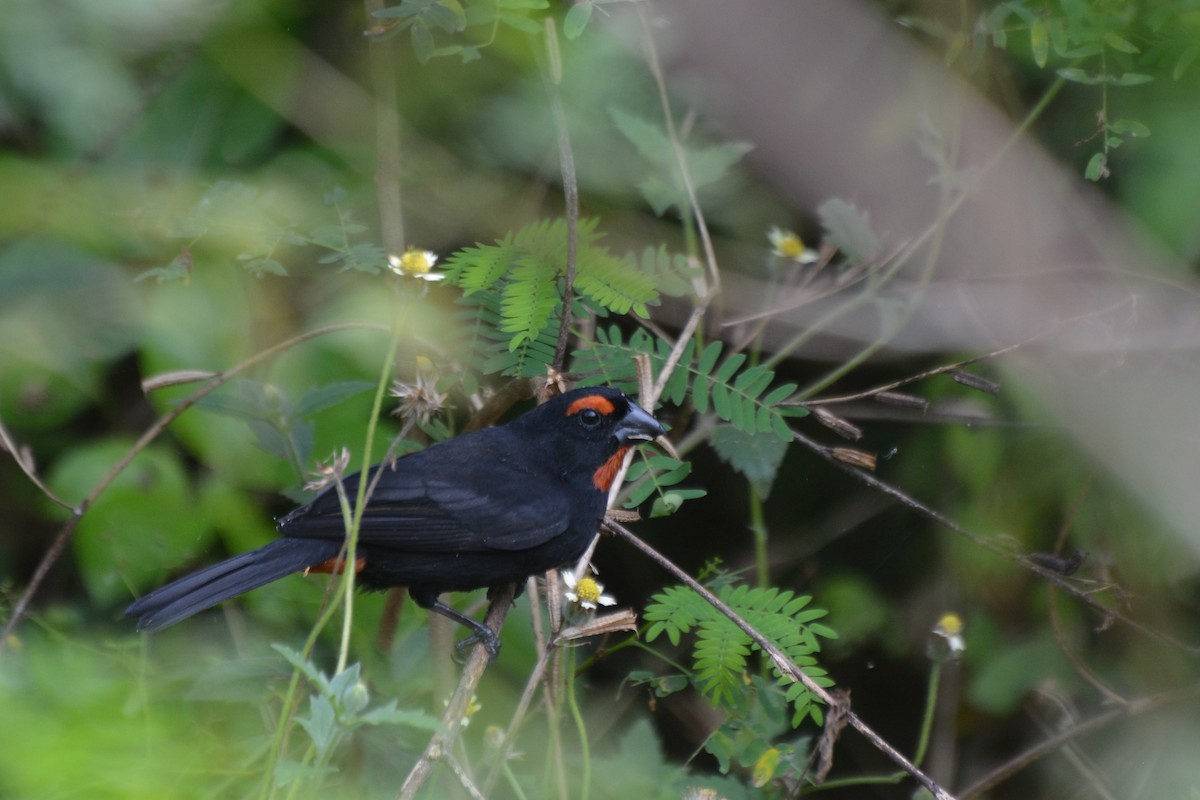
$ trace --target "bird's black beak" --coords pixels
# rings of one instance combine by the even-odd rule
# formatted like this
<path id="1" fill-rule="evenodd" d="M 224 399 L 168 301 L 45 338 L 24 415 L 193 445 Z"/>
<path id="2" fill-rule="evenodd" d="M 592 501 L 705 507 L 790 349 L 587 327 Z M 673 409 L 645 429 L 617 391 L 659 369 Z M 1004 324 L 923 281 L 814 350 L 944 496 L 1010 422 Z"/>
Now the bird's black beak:
<path id="1" fill-rule="evenodd" d="M 650 414 L 631 402 L 629 411 L 618 424 L 614 431 L 614 435 L 622 446 L 638 441 L 650 441 L 667 433 L 662 425 Z"/>

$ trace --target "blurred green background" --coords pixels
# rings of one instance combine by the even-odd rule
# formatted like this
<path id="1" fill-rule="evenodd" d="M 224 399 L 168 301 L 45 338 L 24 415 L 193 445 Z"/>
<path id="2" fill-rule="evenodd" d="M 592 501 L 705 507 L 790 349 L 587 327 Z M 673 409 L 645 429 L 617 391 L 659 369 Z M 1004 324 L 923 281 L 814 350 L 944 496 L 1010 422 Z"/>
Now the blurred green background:
<path id="1" fill-rule="evenodd" d="M 11 2 L 0 20 L 0 422 L 51 493 L 77 505 L 153 422 L 196 388 L 192 383 L 144 393 L 139 381 L 179 370 L 222 371 L 307 330 L 354 323 L 270 357 L 178 419 L 126 468 L 83 517 L 0 653 L 0 798 L 255 797 L 291 667 L 272 642 L 298 651 L 323 599 L 324 582 L 292 577 L 151 638 L 136 634 L 120 612 L 132 598 L 185 571 L 267 542 L 315 463 L 345 445 L 359 462 L 381 367 L 410 382 L 422 356 L 455 377 L 449 430 L 466 420 L 470 390 L 503 382 L 472 370 L 459 288 L 394 276 L 385 261 L 409 245 L 442 256 L 565 212 L 553 103 L 562 102 L 585 216 L 599 217 L 604 245 L 620 256 L 653 247 L 699 254 L 692 218 L 653 206 L 656 164 L 622 118 L 663 122 L 655 58 L 696 175 L 725 287 L 700 336 L 753 345 L 786 379 L 808 387 L 842 364 L 855 367 L 824 395 L 848 394 L 1044 334 L 1044 341 L 970 369 L 1002 384 L 997 397 L 938 376 L 905 388 L 932 403 L 927 415 L 870 404 L 829 407 L 866 428 L 864 440 L 848 444 L 809 417 L 795 425 L 808 437 L 879 454 L 877 475 L 988 540 L 987 550 L 792 445 L 769 486 L 754 489 L 707 444 L 692 451 L 689 485 L 709 494 L 636 529 L 694 575 L 713 559 L 753 579 L 756 529 L 767 531 L 771 585 L 811 595 L 839 635 L 819 657 L 862 717 L 911 755 L 926 699 L 929 633 L 947 610 L 965 620 L 965 655 L 943 671 L 927 769 L 948 788 L 961 790 L 1055 732 L 1116 709 L 1115 717 L 991 790 L 991 797 L 1197 797 L 1195 761 L 1200 529 L 1196 524 L 1197 235 L 1200 6 L 1192 2 L 906 3 L 466 3 L 405 0 L 390 17 L 350 3 Z M 789 797 L 790 785 L 755 786 L 751 762 L 728 773 L 702 745 L 725 718 L 694 691 L 661 696 L 623 681 L 632 670 L 664 670 L 664 662 L 614 637 L 575 682 L 590 749 L 564 736 L 570 797 Z M 354 729 L 325 775 L 283 779 L 276 796 L 393 797 L 427 738 L 455 668 L 430 644 L 424 612 L 407 606 L 393 646 L 375 648 L 384 600 L 368 595 L 355 602 L 354 647 L 374 709 L 391 700 L 414 716 Z M 831 231 L 816 209 L 831 196 L 854 202 L 887 247 L 921 246 L 868 318 L 824 304 L 775 311 L 762 332 L 744 321 L 786 295 L 766 231 L 780 225 L 817 246 Z M 7 621 L 69 515 L 43 495 L 9 454 L 0 454 L 0 615 Z M 486 764 L 489 726 L 506 725 L 535 659 L 527 598 L 507 621 L 504 653 L 485 676 L 460 757 Z M 620 544 L 602 541 L 595 561 L 607 589 L 636 611 L 670 579 Z M 1104 617 L 1000 554 L 1087 552 L 1075 584 L 1137 624 Z M 559 796 L 544 764 L 555 735 L 540 720 L 516 746 L 524 755 L 493 796 Z M 891 772 L 888 761 L 849 732 L 838 745 L 834 777 Z M 678 296 L 651 310 L 654 325 L 677 333 L 692 305 Z M 830 789 L 844 797 L 913 797 L 911 782 Z M 683 407 L 661 412 L 683 437 L 714 421 Z M 818 730 L 781 727 L 776 740 L 804 748 Z M 385 413 L 372 448 L 379 456 L 400 426 Z M 400 313 L 404 332 L 394 364 L 387 365 L 388 331 Z M 325 632 L 313 660 L 330 669 L 338 638 Z M 457 784 L 441 772 L 424 797 L 456 797 Z M 381 212 L 381 186 L 399 189 L 401 214 Z M 399 151 L 381 148 L 381 119 L 397 123 Z M 817 334 L 791 353 L 781 348 L 806 329 Z"/>

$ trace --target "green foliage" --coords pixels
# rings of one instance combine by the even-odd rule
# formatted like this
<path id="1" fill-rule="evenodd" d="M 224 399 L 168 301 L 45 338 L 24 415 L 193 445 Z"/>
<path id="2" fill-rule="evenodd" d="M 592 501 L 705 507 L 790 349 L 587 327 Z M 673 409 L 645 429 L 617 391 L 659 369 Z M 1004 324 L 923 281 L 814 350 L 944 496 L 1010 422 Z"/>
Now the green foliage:
<path id="1" fill-rule="evenodd" d="M 516 375 L 539 375 L 551 361 L 560 323 L 567 250 L 567 225 L 564 219 L 536 221 L 490 245 L 479 244 L 454 253 L 446 262 L 447 282 L 463 289 L 463 301 L 477 318 L 472 338 L 475 350 L 485 355 L 479 366 L 483 372 Z M 648 317 L 648 306 L 658 302 L 659 295 L 652 278 L 641 272 L 631 260 L 618 258 L 599 245 L 598 218 L 580 219 L 574 289 L 583 304 L 577 310 L 582 315 L 590 310 Z M 502 344 L 506 352 L 489 344 Z"/>
<path id="2" fill-rule="evenodd" d="M 255 445 L 266 452 L 288 461 L 300 476 L 305 472 L 310 462 L 314 428 L 311 418 L 313 414 L 335 405 L 348 398 L 372 389 L 375 385 L 366 381 L 346 381 L 310 389 L 294 403 L 280 387 L 242 378 L 231 386 L 208 395 L 196 405 L 200 408 L 243 420 L 255 434 Z"/>
<path id="3" fill-rule="evenodd" d="M 644 618 L 650 624 L 644 636 L 649 643 L 663 635 L 678 647 L 684 634 L 694 634 L 692 683 L 718 707 L 732 712 L 737 708 L 746 688 L 745 674 L 749 668 L 749 655 L 758 648 L 749 636 L 689 588 L 675 585 L 655 595 L 645 611 Z M 827 612 L 808 606 L 813 598 L 770 588 L 743 586 L 722 585 L 717 591 L 718 597 L 776 646 L 821 686 L 833 685 L 813 655 L 820 650 L 819 637 L 837 638 L 833 630 L 817 622 Z M 792 725 L 797 726 L 809 717 L 819 724 L 823 716 L 816 701 L 801 683 L 793 683 L 771 667 L 793 708 Z"/>
<path id="4" fill-rule="evenodd" d="M 642 273 L 648 276 L 661 294 L 673 297 L 686 297 L 692 295 L 695 290 L 695 281 L 705 273 L 702 266 L 681 253 L 672 253 L 663 245 L 645 248 L 639 260 L 632 253 L 625 257 L 633 265 L 638 265 Z"/>
<path id="5" fill-rule="evenodd" d="M 688 195 L 679 167 L 675 147 L 663 128 L 617 108 L 609 108 L 610 114 L 619 131 L 633 144 L 641 155 L 658 173 L 639 183 L 639 189 L 656 214 L 661 216 L 674 206 L 682 213 L 689 207 Z M 708 146 L 680 145 L 692 186 L 697 192 L 721 180 L 742 157 L 753 148 L 745 142 L 727 142 Z"/>
<path id="6" fill-rule="evenodd" d="M 297 652 L 283 645 L 276 644 L 272 647 L 305 676 L 314 692 L 310 697 L 309 714 L 297 720 L 309 735 L 316 752 L 316 766 L 310 770 L 303 764 L 287 761 L 281 766 L 280 785 L 301 776 L 320 780 L 330 757 L 354 730 L 363 726 L 393 725 L 429 732 L 439 730 L 439 719 L 420 711 L 399 709 L 395 698 L 368 711 L 370 692 L 361 677 L 361 665 L 356 663 L 330 677 Z"/>
<path id="7" fill-rule="evenodd" d="M 1040 70 L 1055 65 L 1055 74 L 1064 81 L 1100 89 L 1098 121 L 1088 141 L 1096 141 L 1100 148 L 1092 153 L 1085 168 L 1085 178 L 1095 181 L 1109 176 L 1109 154 L 1130 138 L 1141 139 L 1150 136 L 1150 127 L 1139 121 L 1119 118 L 1111 112 L 1109 88 L 1137 87 L 1164 77 L 1177 81 L 1190 70 L 1200 53 L 1200 19 L 1195 14 L 1195 4 L 1186 0 L 1177 0 L 1112 3 L 1069 0 L 1047 3 L 1036 0 L 1011 0 L 998 4 L 982 15 L 977 31 L 999 48 L 1025 53 Z"/>
<path id="8" fill-rule="evenodd" d="M 466 0 L 465 4 L 452 0 L 403 0 L 400 4 L 372 12 L 380 24 L 368 30 L 368 34 L 376 37 L 389 36 L 408 30 L 413 51 L 418 61 L 424 64 L 437 57 L 459 56 L 464 64 L 481 58 L 480 51 L 493 44 L 500 26 L 525 34 L 537 34 L 543 31 L 539 16 L 533 13 L 549 8 L 549 0 Z M 468 43 L 437 45 L 434 32 L 453 35 L 465 35 L 468 30 L 478 31 L 479 35 Z"/>
<path id="9" fill-rule="evenodd" d="M 185 564 L 211 540 L 212 532 L 200 514 L 178 513 L 179 509 L 194 508 L 195 500 L 183 465 L 175 452 L 161 445 L 145 449 L 81 518 L 72 541 L 85 587 L 95 603 L 106 605 L 128 599 L 130 586 L 144 588 L 163 578 L 162 563 Z M 59 496 L 72 503 L 80 503 L 133 444 L 132 440 L 112 439 L 79 445 L 57 464 L 48 477 L 48 485 Z"/>
<path id="10" fill-rule="evenodd" d="M 143 271 L 135 279 L 135 283 L 154 278 L 158 283 L 185 282 L 191 277 L 195 259 L 194 249 L 203 244 L 223 245 L 237 250 L 235 258 L 249 274 L 260 279 L 268 274 L 286 278 L 289 273 L 277 257 L 280 248 L 314 246 L 326 252 L 317 259 L 319 264 L 337 265 L 340 271 L 351 270 L 377 274 L 387 267 L 387 254 L 376 243 L 354 239 L 368 230 L 346 208 L 347 192 L 339 187 L 324 194 L 325 207 L 333 211 L 333 221 L 321 220 L 308 227 L 275 220 L 279 198 L 273 192 L 263 192 L 254 186 L 222 179 L 197 199 L 192 208 L 173 223 L 168 233 L 169 237 L 188 241 L 167 265 Z"/>
<path id="11" fill-rule="evenodd" d="M 677 368 L 668 381 L 663 396 L 664 401 L 677 405 L 683 404 L 689 397 L 697 412 L 706 413 L 711 408 L 718 418 L 747 433 L 772 432 L 781 440 L 790 441 L 792 437 L 786 418 L 803 416 L 808 412 L 801 407 L 780 405 L 796 392 L 796 384 L 781 384 L 767 392 L 774 380 L 774 370 L 764 365 L 745 366 L 749 357 L 743 353 L 733 353 L 720 362 L 725 343 L 719 340 L 710 343 L 697 355 L 694 342 L 688 342 Z M 620 329 L 614 326 L 606 330 L 598 327 L 593 347 L 574 352 L 573 371 L 582 374 L 584 384 L 610 383 L 632 391 L 636 388 L 633 356 L 648 355 L 655 375 L 663 370 L 672 348 L 671 344 L 640 329 L 634 332 L 626 342 Z"/>
<path id="12" fill-rule="evenodd" d="M 630 466 L 625 479 L 633 485 L 625 502 L 626 508 L 636 508 L 653 494 L 657 495 L 650 513 L 651 518 L 674 514 L 686 500 L 696 499 L 707 495 L 706 490 L 693 488 L 677 488 L 677 484 L 683 481 L 691 472 L 691 463 L 677 460 L 665 455 L 655 454 L 647 456 L 643 450 L 639 450 L 639 455 Z"/>
<path id="13" fill-rule="evenodd" d="M 849 202 L 838 199 L 830 199 L 821 204 L 817 211 L 822 226 L 827 233 L 829 241 L 836 245 L 851 261 L 858 262 L 865 261 L 878 254 L 881 246 L 880 241 L 870 226 L 868 214 Z"/>
<path id="14" fill-rule="evenodd" d="M 744 475 L 764 500 L 768 497 L 780 465 L 787 450 L 787 442 L 767 432 L 750 432 L 728 425 L 715 427 L 709 441 L 720 457 L 736 470 Z"/>
<path id="15" fill-rule="evenodd" d="M 754 770 L 754 786 L 762 786 L 781 773 L 804 774 L 807 759 L 809 736 L 797 737 L 790 742 L 787 737 L 794 730 L 789 717 L 789 702 L 785 693 L 778 686 L 758 675 L 754 675 L 744 682 L 746 686 L 738 698 L 738 708 L 705 741 L 704 748 L 717 759 L 721 772 L 728 772 L 735 764 L 743 768 Z"/>

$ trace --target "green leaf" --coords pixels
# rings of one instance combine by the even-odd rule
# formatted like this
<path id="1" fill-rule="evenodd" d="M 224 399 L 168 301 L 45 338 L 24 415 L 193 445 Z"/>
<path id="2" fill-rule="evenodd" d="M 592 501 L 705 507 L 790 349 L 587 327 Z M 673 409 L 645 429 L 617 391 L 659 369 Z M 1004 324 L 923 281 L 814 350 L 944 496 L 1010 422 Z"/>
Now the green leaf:
<path id="1" fill-rule="evenodd" d="M 434 51 L 434 43 L 432 35 L 429 29 L 423 24 L 418 23 L 413 25 L 411 29 L 411 41 L 415 55 L 419 63 L 423 64 L 427 63 L 432 58 Z"/>
<path id="2" fill-rule="evenodd" d="M 129 587 L 146 588 L 162 581 L 168 571 L 201 555 L 216 533 L 200 515 L 180 512 L 193 506 L 193 498 L 188 476 L 178 457 L 171 449 L 155 445 L 145 449 L 125 468 L 80 520 L 71 541 L 86 592 L 101 606 L 129 600 Z M 133 443 L 131 439 L 112 439 L 77 445 L 56 461 L 46 480 L 52 491 L 69 502 L 78 503 L 93 490 L 105 474 L 126 454 Z"/>
<path id="3" fill-rule="evenodd" d="M 1106 177 L 1109 173 L 1106 154 L 1102 152 L 1097 152 L 1090 159 L 1085 169 L 1085 179 L 1093 181 L 1098 181 Z"/>
<path id="4" fill-rule="evenodd" d="M 1081 69 L 1077 68 L 1061 68 L 1056 71 L 1057 75 L 1065 80 L 1079 83 L 1087 85 L 1094 85 L 1103 82 L 1101 78 L 1093 76 Z"/>
<path id="5" fill-rule="evenodd" d="M 794 435 L 791 430 L 786 421 L 782 416 L 775 416 L 773 415 L 771 419 L 772 429 L 779 438 L 784 441 L 789 443 L 794 439 Z"/>
<path id="6" fill-rule="evenodd" d="M 1133 120 L 1119 119 L 1108 124 L 1108 130 L 1117 134 L 1127 134 L 1136 138 L 1145 138 L 1150 136 L 1150 129 L 1142 123 Z"/>
<path id="7" fill-rule="evenodd" d="M 1044 68 L 1046 64 L 1049 50 L 1049 33 L 1043 20 L 1040 16 L 1035 18 L 1030 28 L 1030 37 L 1032 53 L 1036 64 L 1040 68 Z"/>
<path id="8" fill-rule="evenodd" d="M 775 435 L 758 433 L 749 433 L 731 426 L 719 426 L 711 433 L 710 442 L 720 457 L 748 479 L 764 499 L 768 496 L 780 465 L 787 450 L 787 442 Z"/>
<path id="9" fill-rule="evenodd" d="M 736 353 L 727 358 L 713 376 L 714 380 L 723 383 L 727 384 L 736 372 L 747 360 L 747 356 L 743 353 Z"/>
<path id="10" fill-rule="evenodd" d="M 679 170 L 678 157 L 670 139 L 662 128 L 614 107 L 610 107 L 609 112 L 617 128 L 651 165 L 661 170 L 661 174 L 651 176 L 639 184 L 639 188 L 657 214 L 661 215 L 672 206 L 685 207 L 688 201 Z M 687 166 L 693 188 L 700 189 L 725 177 L 729 171 L 752 147 L 741 142 L 728 142 L 707 146 L 683 146 L 683 161 Z"/>
<path id="11" fill-rule="evenodd" d="M 796 384 L 792 383 L 786 383 L 780 385 L 765 396 L 762 400 L 763 405 L 771 407 L 775 406 L 782 402 L 792 395 L 798 388 Z"/>
<path id="12" fill-rule="evenodd" d="M 719 340 L 715 340 L 708 345 L 702 353 L 697 363 L 696 370 L 699 375 L 709 375 L 715 366 L 719 358 L 723 348 L 723 342 Z"/>
<path id="13" fill-rule="evenodd" d="M 441 726 L 440 720 L 425 712 L 413 709 L 399 709 L 396 700 L 392 700 L 382 706 L 360 715 L 358 719 L 362 724 L 377 725 L 393 725 L 407 727 L 430 732 L 439 730 Z"/>
<path id="14" fill-rule="evenodd" d="M 1184 50 L 1178 58 L 1172 71 L 1172 78 L 1177 81 L 1190 67 L 1200 54 L 1200 46 L 1193 46 Z"/>
<path id="15" fill-rule="evenodd" d="M 871 228 L 868 215 L 851 203 L 835 198 L 822 203 L 818 208 L 818 215 L 830 241 L 838 247 L 852 261 L 864 261 L 875 255 L 881 249 L 880 241 Z"/>
<path id="16" fill-rule="evenodd" d="M 665 492 L 652 503 L 650 517 L 655 518 L 672 515 L 681 508 L 684 502 L 690 499 L 696 499 L 707 495 L 707 491 L 702 489 L 677 489 Z"/>
<path id="17" fill-rule="evenodd" d="M 245 261 L 243 265 L 245 269 L 257 278 L 261 278 L 267 274 L 272 274 L 285 277 L 289 274 L 281 263 L 273 259 L 267 258 L 252 258 Z"/>
<path id="18" fill-rule="evenodd" d="M 500 12 L 497 16 L 499 21 L 506 26 L 518 31 L 529 34 L 538 34 L 542 32 L 542 27 L 540 23 L 523 14 L 512 12 Z"/>
<path id="19" fill-rule="evenodd" d="M 308 680 L 315 687 L 321 692 L 328 694 L 330 690 L 330 683 L 328 677 L 299 652 L 279 643 L 272 643 L 271 647 L 283 656 L 287 662 L 302 673 Z"/>
<path id="20" fill-rule="evenodd" d="M 1104 33 L 1104 41 L 1110 47 L 1121 52 L 1131 54 L 1139 53 L 1141 51 L 1133 44 L 1113 31 L 1109 31 Z"/>
<path id="21" fill-rule="evenodd" d="M 330 384 L 317 388 L 311 389 L 304 393 L 296 404 L 296 412 L 301 416 L 307 416 L 334 406 L 355 395 L 374 389 L 376 384 L 370 381 L 345 381 Z"/>
<path id="22" fill-rule="evenodd" d="M 594 6 L 591 2 L 583 2 L 573 5 L 566 14 L 563 27 L 565 39 L 572 40 L 578 38 L 586 28 L 591 18 Z"/>
<path id="23" fill-rule="evenodd" d="M 310 700 L 310 711 L 308 716 L 296 719 L 311 737 L 319 755 L 323 754 L 336 745 L 339 738 L 339 730 L 331 701 L 323 695 L 311 695 Z"/>
<path id="24" fill-rule="evenodd" d="M 1154 80 L 1152 75 L 1137 73 L 1124 73 L 1113 80 L 1114 85 L 1121 86 L 1129 86 L 1145 84 Z"/>

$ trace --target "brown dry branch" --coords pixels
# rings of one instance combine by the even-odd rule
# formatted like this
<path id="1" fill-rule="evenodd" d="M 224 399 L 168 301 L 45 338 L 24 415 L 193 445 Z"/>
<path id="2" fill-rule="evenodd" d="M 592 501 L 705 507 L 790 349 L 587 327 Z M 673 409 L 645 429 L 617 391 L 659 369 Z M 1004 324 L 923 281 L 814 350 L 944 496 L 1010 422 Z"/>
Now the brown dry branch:
<path id="1" fill-rule="evenodd" d="M 857 478 L 867 485 L 936 523 L 966 538 L 976 545 L 1004 558 L 1053 584 L 1102 615 L 1105 619 L 1118 621 L 1134 630 L 1193 655 L 1200 655 L 1200 646 L 1188 644 L 1162 631 L 1150 627 L 1095 599 L 1092 592 L 1083 590 L 1070 578 L 1054 570 L 1045 568 L 1021 553 L 1004 544 L 1002 537 L 990 537 L 975 532 L 867 471 L 843 461 L 838 451 L 846 449 L 825 446 L 797 432 L 793 432 L 794 439 L 822 458 Z M 1103 587 L 1121 593 L 1121 588 L 1113 585 Z"/>
<path id="2" fill-rule="evenodd" d="M 483 642 L 477 642 L 464 669 L 458 685 L 450 699 L 443 715 L 441 729 L 431 737 L 424 751 L 406 778 L 398 795 L 398 800 L 411 800 L 431 774 L 436 763 L 446 757 L 457 739 L 471 699 L 490 660 L 488 652 Z M 493 631 L 499 631 L 513 603 L 515 595 L 515 585 L 510 584 L 490 591 L 490 606 L 483 623 Z"/>
<path id="3" fill-rule="evenodd" d="M 1057 751 L 1066 744 L 1081 736 L 1100 730 L 1119 720 L 1131 718 L 1200 698 L 1200 683 L 1151 696 L 1132 700 L 1123 705 L 1099 714 L 1051 736 L 1023 752 L 962 790 L 958 800 L 970 800 L 981 795 L 999 785 L 1035 762 Z"/>
<path id="4" fill-rule="evenodd" d="M 809 692 L 830 707 L 837 701 L 830 693 L 818 685 L 778 648 L 705 587 L 668 559 L 643 541 L 627 528 L 615 522 L 608 522 L 604 527 L 648 556 L 695 592 L 749 636 L 760 649 L 768 656 L 779 673 L 793 681 L 802 683 Z M 854 728 L 875 747 L 921 784 L 938 800 L 954 800 L 953 795 L 936 783 L 877 733 L 852 711 L 847 710 L 845 717 L 847 723 Z"/>

